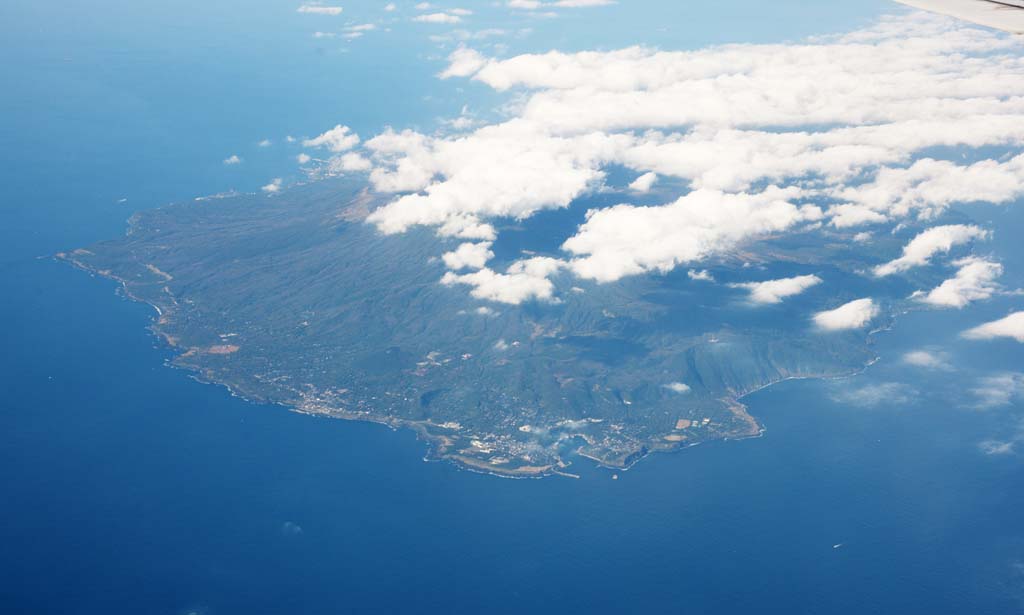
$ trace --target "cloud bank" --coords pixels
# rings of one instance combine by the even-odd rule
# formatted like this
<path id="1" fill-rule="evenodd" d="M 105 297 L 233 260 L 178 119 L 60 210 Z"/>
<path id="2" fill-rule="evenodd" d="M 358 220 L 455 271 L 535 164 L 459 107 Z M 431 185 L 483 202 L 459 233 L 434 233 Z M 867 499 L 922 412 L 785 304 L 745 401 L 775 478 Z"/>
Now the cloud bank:
<path id="1" fill-rule="evenodd" d="M 439 236 L 470 242 L 494 242 L 501 223 L 529 218 L 540 211 L 567 207 L 583 195 L 607 188 L 608 169 L 621 166 L 636 175 L 628 193 L 646 193 L 655 183 L 688 187 L 655 205 L 620 204 L 592 209 L 577 230 L 565 237 L 545 276 L 526 275 L 517 262 L 502 273 L 488 269 L 445 277 L 445 284 L 470 284 L 475 296 L 496 300 L 555 299 L 558 291 L 547 277 L 557 271 L 606 284 L 632 275 L 657 274 L 724 256 L 764 237 L 822 229 L 854 229 L 858 237 L 871 237 L 866 227 L 906 222 L 928 223 L 953 204 L 980 201 L 1003 204 L 1024 194 L 1024 155 L 966 163 L 937 157 L 942 148 L 1024 147 L 1024 55 L 1018 40 L 942 18 L 917 13 L 887 18 L 856 32 L 798 43 L 725 45 L 690 51 L 663 51 L 639 47 L 607 51 L 551 52 L 494 59 L 465 46 L 453 52 L 440 78 L 472 80 L 515 97 L 508 118 L 493 124 L 437 133 L 389 129 L 360 145 L 342 133 L 332 168 L 343 171 L 366 170 L 375 190 L 395 196 L 367 218 L 383 234 L 401 233 L 417 226 L 433 227 Z M 945 225 L 926 230 L 909 242 L 900 257 L 876 267 L 878 277 L 919 267 L 960 245 L 989 236 L 972 225 Z M 918 297 L 935 305 L 962 305 L 991 291 L 992 266 L 963 262 L 955 280 Z M 454 21 L 458 13 L 424 13 L 417 18 L 445 20 Z M 557 3 L 515 0 L 519 8 L 532 9 Z"/>

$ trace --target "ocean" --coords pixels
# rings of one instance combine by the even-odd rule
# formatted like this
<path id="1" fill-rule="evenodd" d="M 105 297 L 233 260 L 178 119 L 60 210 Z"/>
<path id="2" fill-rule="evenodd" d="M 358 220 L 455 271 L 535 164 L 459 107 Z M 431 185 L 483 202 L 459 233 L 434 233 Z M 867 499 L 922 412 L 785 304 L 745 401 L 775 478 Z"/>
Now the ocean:
<path id="1" fill-rule="evenodd" d="M 830 399 L 845 382 L 793 381 L 756 393 L 747 402 L 768 429 L 761 439 L 707 444 L 677 454 L 652 456 L 625 473 L 600 469 L 581 458 L 572 468 L 581 479 L 504 480 L 422 460 L 423 446 L 410 434 L 376 425 L 317 419 L 247 402 L 162 365 L 169 352 L 144 332 L 151 308 L 115 297 L 113 285 L 47 260 L 4 270 L 4 339 L 5 389 L 0 474 L 6 504 L 0 513 L 0 540 L 4 546 L 0 602 L 9 613 L 238 613 L 678 611 L 708 613 L 1009 613 L 1021 610 L 1023 595 L 1020 458 L 990 458 L 973 445 L 999 425 L 989 412 L 918 402 L 860 407 Z M 883 361 L 857 387 L 893 377 L 903 368 Z M 882 337 L 880 352 L 889 353 L 902 333 Z"/>
<path id="2" fill-rule="evenodd" d="M 154 310 L 116 295 L 117 286 L 47 258 L 55 252 L 119 235 L 132 210 L 234 188 L 250 190 L 283 171 L 295 153 L 283 145 L 284 134 L 311 134 L 351 115 L 368 132 L 389 121 L 422 124 L 453 104 L 439 96 L 421 106 L 396 96 L 368 104 L 350 81 L 375 73 L 369 61 L 349 59 L 387 46 L 379 42 L 345 56 L 311 41 L 307 25 L 295 25 L 292 6 L 279 28 L 268 6 L 229 20 L 240 2 L 205 11 L 197 2 L 176 7 L 69 4 L 51 14 L 22 1 L 2 8 L 5 81 L 18 86 L 0 102 L 3 197 L 0 263 L 0 371 L 3 394 L 0 412 L 0 611 L 5 613 L 302 614 L 355 613 L 567 613 L 580 612 L 1004 614 L 1024 611 L 1024 469 L 1019 455 L 985 455 L 978 444 L 1011 433 L 1024 410 L 1019 399 L 1000 409 L 972 407 L 969 389 L 983 375 L 1021 367 L 1020 345 L 1010 341 L 983 343 L 958 340 L 956 332 L 1019 306 L 1019 298 L 1003 297 L 968 311 L 908 313 L 875 339 L 880 361 L 861 376 L 833 381 L 791 381 L 760 391 L 744 400 L 767 429 L 762 438 L 705 444 L 676 454 L 651 456 L 626 472 L 605 470 L 579 458 L 571 469 L 580 479 L 503 480 L 423 460 L 424 446 L 410 433 L 377 425 L 318 419 L 247 402 L 165 366 L 171 350 L 146 331 Z M 1019 206 L 979 212 L 997 231 L 992 247 L 1007 266 L 1007 286 L 1022 285 L 1024 216 Z M 402 72 L 379 78 L 374 89 L 400 83 L 420 100 L 436 87 L 417 48 Z M 906 351 L 934 345 L 947 351 L 956 370 L 924 372 L 899 360 Z M 835 30 L 846 14 L 827 21 L 787 22 L 780 37 Z M 583 44 L 598 36 L 584 25 L 568 44 Z M 235 169 L 220 162 L 236 150 L 246 163 Z M 301 31 L 294 56 L 275 56 Z M 324 74 L 354 64 L 349 81 Z M 271 88 L 251 64 L 265 59 Z M 876 14 L 881 3 L 865 3 L 859 20 Z M 703 41 L 698 19 L 689 42 Z M 255 146 L 270 137 L 277 148 Z"/>

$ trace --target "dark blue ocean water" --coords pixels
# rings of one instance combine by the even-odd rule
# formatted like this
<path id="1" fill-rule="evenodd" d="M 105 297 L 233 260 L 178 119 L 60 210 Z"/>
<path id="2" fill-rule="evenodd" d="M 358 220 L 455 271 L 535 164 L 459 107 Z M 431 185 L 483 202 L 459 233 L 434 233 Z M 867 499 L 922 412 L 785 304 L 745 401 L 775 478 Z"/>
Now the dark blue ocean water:
<path id="1" fill-rule="evenodd" d="M 320 420 L 248 403 L 161 365 L 168 353 L 144 332 L 150 308 L 115 297 L 113 285 L 45 260 L 3 270 L 4 401 L 0 421 L 0 545 L 0 605 L 9 613 L 110 613 L 579 612 L 664 611 L 710 613 L 1013 613 L 1024 605 L 1021 463 L 1019 457 L 993 458 L 981 455 L 974 444 L 1003 427 L 1000 417 L 928 400 L 867 408 L 832 402 L 829 396 L 845 383 L 791 382 L 753 395 L 750 407 L 769 427 L 762 439 L 709 444 L 676 455 L 654 456 L 616 479 L 581 460 L 575 467 L 582 479 L 503 480 L 421 460 L 422 446 L 409 434 L 373 425 Z M 904 368 L 883 362 L 859 384 L 905 378 Z M 908 318 L 889 340 L 926 335 L 928 320 Z M 913 387 L 943 386 L 914 379 Z"/>
<path id="2" fill-rule="evenodd" d="M 408 433 L 365 424 L 315 419 L 245 402 L 163 365 L 170 353 L 145 331 L 153 310 L 117 297 L 114 284 L 38 257 L 120 234 L 130 210 L 231 188 L 250 189 L 289 171 L 283 134 L 311 134 L 342 120 L 369 132 L 390 121 L 416 125 L 448 110 L 442 96 L 420 105 L 434 86 L 418 41 L 391 50 L 383 41 L 341 54 L 313 44 L 288 7 L 174 5 L 71 2 L 49 11 L 23 2 L 3 7 L 3 78 L 14 88 L 1 98 L 0 349 L 0 613 L 311 614 L 363 612 L 546 613 L 580 612 L 1005 614 L 1024 611 L 1024 463 L 1019 455 L 986 456 L 977 447 L 982 440 L 1010 437 L 1024 411 L 1020 402 L 984 411 L 971 407 L 969 390 L 980 377 L 1024 365 L 1019 344 L 959 341 L 956 332 L 1021 305 L 1009 296 L 965 311 L 909 314 L 877 339 L 881 361 L 855 380 L 787 382 L 746 400 L 769 430 L 761 439 L 709 444 L 682 453 L 652 457 L 617 478 L 581 459 L 573 467 L 582 479 L 503 480 L 422 461 L 423 447 Z M 979 212 L 998 231 L 991 247 L 1007 265 L 1007 285 L 1022 285 L 1024 216 L 1019 207 Z M 903 351 L 935 345 L 949 353 L 954 372 L 924 372 L 899 363 Z M 781 37 L 837 28 L 846 14 L 805 24 L 788 2 Z M 872 406 L 850 393 L 885 385 L 898 394 Z M 722 18 L 710 13 L 697 20 L 688 42 L 700 44 L 717 40 L 701 28 Z M 568 46 L 617 38 L 585 29 L 559 39 Z M 237 151 L 247 162 L 227 169 L 220 160 Z M 416 97 L 381 97 L 391 87 L 405 87 Z M 756 21 L 743 21 L 737 36 L 755 37 Z M 270 137 L 281 147 L 264 151 L 254 144 Z"/>

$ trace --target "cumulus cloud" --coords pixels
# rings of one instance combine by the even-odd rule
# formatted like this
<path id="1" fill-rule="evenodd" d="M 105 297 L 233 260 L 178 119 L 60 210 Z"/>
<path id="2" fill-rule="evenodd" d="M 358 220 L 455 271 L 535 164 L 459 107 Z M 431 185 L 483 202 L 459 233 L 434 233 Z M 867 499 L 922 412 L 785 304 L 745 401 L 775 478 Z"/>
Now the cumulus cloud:
<path id="1" fill-rule="evenodd" d="M 629 184 L 629 188 L 634 191 L 641 192 L 648 192 L 656 182 L 658 178 L 657 174 L 653 172 L 648 172 L 641 175 Z"/>
<path id="2" fill-rule="evenodd" d="M 1007 69 L 976 62 L 959 66 L 952 54 L 989 52 L 1006 46 L 1002 40 L 972 32 L 948 31 L 930 21 L 909 21 L 858 34 L 858 39 L 875 40 L 872 46 L 841 39 L 829 43 L 791 46 L 734 46 L 690 52 L 654 52 L 638 48 L 600 53 L 524 55 L 499 62 L 466 47 L 455 51 L 441 77 L 474 77 L 500 90 L 521 87 L 540 90 L 529 97 L 520 118 L 447 143 L 423 136 L 406 151 L 391 150 L 377 176 L 384 185 L 419 191 L 432 184 L 459 184 L 412 201 L 416 206 L 434 210 L 435 225 L 447 226 L 448 218 L 463 218 L 476 225 L 480 218 L 466 213 L 449 192 L 490 188 L 491 177 L 479 174 L 475 181 L 449 174 L 463 164 L 503 167 L 509 157 L 500 151 L 502 132 L 536 151 L 575 145 L 578 152 L 602 138 L 607 146 L 598 156 L 586 156 L 552 168 L 546 181 L 536 182 L 523 176 L 508 183 L 506 194 L 524 193 L 526 181 L 539 186 L 561 182 L 568 174 L 587 174 L 589 181 L 575 183 L 589 189 L 604 176 L 599 167 L 617 162 L 646 173 L 657 172 L 689 179 L 697 186 L 733 191 L 745 189 L 759 181 L 822 175 L 828 184 L 839 183 L 881 165 L 904 162 L 913 151 L 935 145 L 1010 143 L 1024 139 L 1024 124 L 1009 103 L 1000 115 L 984 105 L 967 108 L 965 98 L 993 94 L 995 79 Z M 905 65 L 897 75 L 883 53 L 897 53 L 912 68 L 926 73 L 935 65 L 956 65 L 971 85 L 961 92 L 936 92 L 935 85 L 943 80 L 928 76 L 928 91 L 903 85 Z M 818 73 L 840 81 L 833 87 L 861 91 L 862 81 L 873 79 L 879 71 L 887 85 L 871 92 L 892 106 L 886 122 L 864 117 L 866 106 L 848 106 L 817 79 Z M 847 124 L 830 132 L 755 130 L 758 124 L 777 126 L 784 111 L 789 125 L 805 125 L 812 105 L 830 106 L 833 114 L 821 122 Z M 658 120 L 655 116 L 625 120 L 623 110 L 658 96 L 670 97 L 663 105 L 673 110 L 690 109 L 696 115 Z M 859 203 L 842 203 L 828 212 L 838 222 L 886 221 L 890 214 Z M 961 108 L 954 116 L 925 120 L 905 112 L 913 100 L 935 97 Z M 726 104 L 730 96 L 751 99 L 795 85 L 820 97 L 773 99 L 773 104 Z M 582 192 L 557 185 L 526 209 L 525 216 L 540 208 L 559 207 Z M 697 125 L 683 133 L 608 134 L 610 129 Z M 630 97 L 630 103 L 597 107 L 592 99 L 602 92 Z M 837 74 L 832 58 L 852 55 L 859 58 Z M 594 112 L 602 115 L 585 124 L 564 125 L 562 119 L 578 123 Z M 785 65 L 786 84 L 778 73 L 780 61 Z M 558 113 L 551 112 L 552 97 L 558 97 Z M 933 37 L 942 36 L 945 47 L 936 47 Z M 405 217 L 401 207 L 391 210 L 395 217 Z M 384 226 L 394 229 L 407 228 L 403 223 Z M 489 215 L 510 215 L 500 210 Z"/>
<path id="3" fill-rule="evenodd" d="M 919 160 L 908 168 L 884 168 L 879 170 L 873 182 L 839 191 L 837 196 L 848 200 L 884 219 L 908 215 L 913 212 L 926 219 L 933 217 L 954 203 L 985 202 L 1000 204 L 1010 201 L 1024 194 L 1024 154 L 1002 163 L 992 160 L 986 160 L 967 166 L 961 166 L 951 162 L 929 159 Z M 992 141 L 999 143 L 1004 140 L 990 135 Z M 1019 142 L 1020 134 L 1013 136 L 1013 141 Z"/>
<path id="4" fill-rule="evenodd" d="M 492 242 L 497 236 L 495 220 L 523 220 L 542 210 L 567 207 L 582 195 L 603 188 L 608 169 L 622 167 L 635 174 L 634 192 L 649 190 L 657 178 L 693 190 L 646 207 L 625 204 L 595 209 L 563 244 L 565 269 L 578 276 L 608 283 L 626 276 L 696 265 L 769 235 L 808 230 L 819 224 L 839 228 L 932 219 L 953 203 L 977 201 L 1004 203 L 1024 193 L 1024 155 L 965 163 L 920 157 L 950 147 L 1019 149 L 1024 143 L 1024 57 L 1019 40 L 917 13 L 888 19 L 856 32 L 798 43 L 718 46 L 690 51 L 661 51 L 639 47 L 607 51 L 552 52 L 497 59 L 465 46 L 453 51 L 439 77 L 476 80 L 500 92 L 510 91 L 516 102 L 506 120 L 485 126 L 448 125 L 448 134 L 389 129 L 366 142 L 346 164 L 360 162 L 376 191 L 395 195 L 367 218 L 383 233 L 400 233 L 416 226 L 434 227 L 440 236 Z M 943 250 L 940 236 L 935 248 L 921 240 L 878 274 L 885 275 L 924 263 L 962 241 L 956 235 Z M 451 23 L 460 17 L 454 10 L 442 10 L 423 4 L 419 18 Z M 590 4 L 595 2 L 512 0 L 523 9 Z M 510 275 L 483 269 L 476 278 L 481 288 L 486 276 Z M 983 230 L 952 224 L 969 230 L 970 239 L 981 238 Z M 332 160 L 327 168 L 343 170 L 342 161 Z"/>
<path id="5" fill-rule="evenodd" d="M 488 59 L 477 51 L 466 47 L 460 47 L 449 55 L 449 63 L 446 69 L 437 76 L 443 79 L 455 77 L 466 77 L 474 74 L 487 64 Z"/>
<path id="6" fill-rule="evenodd" d="M 331 159 L 329 166 L 332 172 L 360 172 L 369 170 L 373 165 L 368 159 L 356 152 L 348 152 Z"/>
<path id="7" fill-rule="evenodd" d="M 1018 311 L 998 320 L 986 323 L 966 331 L 961 335 L 968 339 L 984 340 L 1005 337 L 1012 338 L 1019 342 L 1024 343 L 1024 311 Z"/>
<path id="8" fill-rule="evenodd" d="M 966 244 L 973 239 L 983 239 L 988 237 L 988 232 L 974 225 L 960 224 L 949 224 L 930 228 L 911 239 L 909 244 L 903 247 L 903 256 L 874 268 L 874 274 L 880 276 L 891 275 L 915 267 L 927 265 L 935 255 L 948 253 L 955 246 Z"/>
<path id="9" fill-rule="evenodd" d="M 307 154 L 301 153 L 296 156 L 297 163 L 302 164 L 306 164 L 310 162 L 312 158 Z"/>
<path id="10" fill-rule="evenodd" d="M 771 304 L 780 303 L 784 298 L 797 295 L 822 282 L 821 278 L 815 275 L 805 275 L 793 277 L 771 280 L 760 282 L 735 283 L 728 286 L 750 290 L 749 300 L 754 303 Z"/>
<path id="11" fill-rule="evenodd" d="M 684 383 L 680 382 L 672 382 L 664 385 L 663 384 L 664 388 L 676 393 L 687 393 L 692 389 Z"/>
<path id="12" fill-rule="evenodd" d="M 871 298 L 864 298 L 852 301 L 832 310 L 819 312 L 813 316 L 813 320 L 819 328 L 829 331 L 855 329 L 862 328 L 871 322 L 879 313 L 879 308 Z"/>
<path id="13" fill-rule="evenodd" d="M 243 160 L 236 154 L 234 154 L 223 160 L 223 164 L 228 165 L 235 165 L 240 164 Z"/>
<path id="14" fill-rule="evenodd" d="M 274 178 L 271 182 L 261 187 L 261 190 L 267 193 L 273 194 L 278 192 L 281 190 L 283 182 L 282 178 Z"/>
<path id="15" fill-rule="evenodd" d="M 687 273 L 688 277 L 692 280 L 697 281 L 703 281 L 714 282 L 715 280 L 713 275 L 706 269 L 698 270 L 691 269 Z"/>
<path id="16" fill-rule="evenodd" d="M 821 209 L 812 205 L 796 206 L 789 201 L 801 194 L 798 188 L 779 188 L 772 186 L 759 193 L 732 194 L 703 189 L 694 191 L 665 206 L 644 206 L 620 205 L 605 209 L 590 211 L 575 235 L 564 241 L 563 249 L 575 256 L 569 265 L 578 276 L 606 282 L 650 271 L 667 272 L 680 264 L 693 263 L 728 250 L 745 240 L 791 228 L 802 222 L 819 220 L 822 216 Z"/>
<path id="17" fill-rule="evenodd" d="M 494 257 L 494 253 L 490 250 L 491 242 L 483 242 L 475 243 L 467 242 L 459 245 L 456 250 L 443 254 L 443 261 L 449 269 L 458 270 L 466 268 L 478 269 L 482 269 L 485 265 L 487 261 Z"/>
<path id="18" fill-rule="evenodd" d="M 515 305 L 531 300 L 554 301 L 554 284 L 547 278 L 564 265 L 560 261 L 547 257 L 534 257 L 534 258 L 518 261 L 509 266 L 506 273 L 498 273 L 488 268 L 484 268 L 472 273 L 460 275 L 450 272 L 446 273 L 441 281 L 444 285 L 464 284 L 472 287 L 471 295 L 479 299 Z"/>
<path id="19" fill-rule="evenodd" d="M 604 174 L 598 167 L 626 137 L 600 134 L 587 135 L 574 139 L 548 139 L 535 125 L 512 121 L 482 128 L 465 138 L 437 139 L 409 131 L 384 133 L 366 142 L 377 164 L 369 179 L 379 191 L 409 192 L 375 211 L 369 220 L 385 233 L 402 232 L 415 225 L 437 226 L 442 235 L 476 238 L 493 237 L 494 229 L 482 222 L 484 218 L 505 217 L 524 219 L 545 208 L 564 207 L 604 178 Z M 444 181 L 434 181 L 437 176 L 445 177 Z"/>
<path id="20" fill-rule="evenodd" d="M 302 4 L 296 11 L 300 13 L 337 16 L 343 12 L 343 8 L 339 6 L 330 6 L 307 4 Z"/>
<path id="21" fill-rule="evenodd" d="M 1004 272 L 1001 265 L 981 258 L 969 257 L 953 262 L 959 268 L 955 276 L 946 280 L 937 287 L 928 292 L 918 291 L 912 296 L 917 300 L 933 306 L 962 308 L 975 301 L 988 299 L 1000 289 L 995 280 Z"/>
<path id="22" fill-rule="evenodd" d="M 303 140 L 303 146 L 308 147 L 324 147 L 335 153 L 339 153 L 354 148 L 360 141 L 359 136 L 351 131 L 349 127 L 340 124 L 312 139 Z"/>
<path id="23" fill-rule="evenodd" d="M 934 227 L 920 233 L 905 246 L 900 257 L 884 264 L 877 266 L 874 270 L 874 274 L 879 277 L 886 276 L 905 271 L 914 267 L 926 265 L 936 254 L 947 253 L 955 246 L 967 243 L 975 239 L 983 239 L 988 237 L 988 233 L 977 226 L 959 224 Z"/>

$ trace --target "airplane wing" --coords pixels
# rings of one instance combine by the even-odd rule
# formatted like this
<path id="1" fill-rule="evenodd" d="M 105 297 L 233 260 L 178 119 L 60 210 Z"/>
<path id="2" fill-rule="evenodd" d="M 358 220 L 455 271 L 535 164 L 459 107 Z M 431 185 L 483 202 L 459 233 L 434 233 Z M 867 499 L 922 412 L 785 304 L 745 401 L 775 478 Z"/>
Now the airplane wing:
<path id="1" fill-rule="evenodd" d="M 895 0 L 898 2 L 912 7 L 948 15 L 981 25 L 1017 34 L 1024 34 L 1024 0 Z"/>

